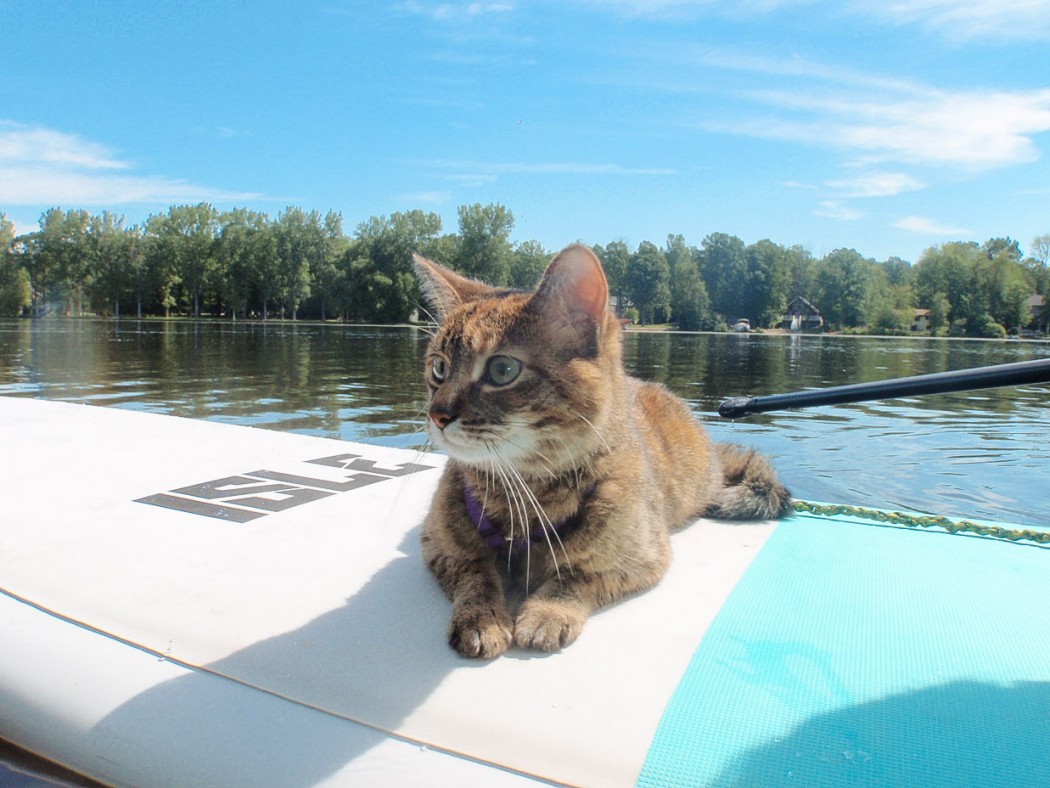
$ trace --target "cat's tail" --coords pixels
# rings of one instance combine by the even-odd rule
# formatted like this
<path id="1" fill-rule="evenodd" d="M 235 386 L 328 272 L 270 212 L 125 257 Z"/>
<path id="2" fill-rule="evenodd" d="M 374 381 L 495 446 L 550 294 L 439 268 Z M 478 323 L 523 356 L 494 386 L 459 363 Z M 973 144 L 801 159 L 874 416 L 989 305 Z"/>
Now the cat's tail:
<path id="1" fill-rule="evenodd" d="M 731 519 L 768 519 L 780 517 L 788 512 L 791 502 L 791 494 L 781 481 L 767 458 L 754 450 L 731 444 L 716 444 L 715 448 L 722 463 L 724 483 L 718 498 L 708 509 L 706 513 L 709 517 Z"/>

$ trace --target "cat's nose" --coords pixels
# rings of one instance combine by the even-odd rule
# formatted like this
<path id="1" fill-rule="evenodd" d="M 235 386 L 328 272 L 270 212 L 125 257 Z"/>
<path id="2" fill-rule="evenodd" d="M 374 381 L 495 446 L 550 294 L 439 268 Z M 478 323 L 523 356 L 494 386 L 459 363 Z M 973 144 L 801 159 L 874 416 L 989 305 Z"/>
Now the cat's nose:
<path id="1" fill-rule="evenodd" d="M 443 409 L 432 407 L 429 412 L 429 417 L 439 429 L 443 430 L 450 423 L 456 418 L 456 415 Z"/>

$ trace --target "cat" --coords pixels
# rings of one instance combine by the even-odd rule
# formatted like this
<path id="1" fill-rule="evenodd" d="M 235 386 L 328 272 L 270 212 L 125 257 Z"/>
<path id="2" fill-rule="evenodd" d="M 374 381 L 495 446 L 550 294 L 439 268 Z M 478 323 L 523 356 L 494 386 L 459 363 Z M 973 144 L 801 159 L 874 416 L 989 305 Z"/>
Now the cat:
<path id="1" fill-rule="evenodd" d="M 496 288 L 467 278 L 416 254 L 414 266 L 438 326 L 425 355 L 428 437 L 450 455 L 421 532 L 422 558 L 453 605 L 447 641 L 461 656 L 492 659 L 513 645 L 549 652 L 571 645 L 594 610 L 657 584 L 672 561 L 669 534 L 701 516 L 736 519 L 767 519 L 785 514 L 791 497 L 764 456 L 737 446 L 713 443 L 685 403 L 662 386 L 628 377 L 622 364 L 622 326 L 608 307 L 609 287 L 599 260 L 586 246 L 575 244 L 555 255 L 534 293 Z M 525 595 L 513 616 L 508 591 Z"/>

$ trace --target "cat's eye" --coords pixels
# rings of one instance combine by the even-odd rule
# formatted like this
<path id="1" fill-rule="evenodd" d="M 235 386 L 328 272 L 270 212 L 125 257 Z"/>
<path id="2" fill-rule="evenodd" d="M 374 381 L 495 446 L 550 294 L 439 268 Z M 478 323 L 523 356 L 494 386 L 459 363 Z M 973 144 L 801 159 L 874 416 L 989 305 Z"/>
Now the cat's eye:
<path id="1" fill-rule="evenodd" d="M 446 359 L 440 356 L 435 356 L 432 363 L 431 371 L 433 379 L 440 384 L 445 381 L 449 372 L 449 365 Z"/>
<path id="2" fill-rule="evenodd" d="M 489 382 L 497 386 L 507 385 L 515 380 L 521 373 L 523 366 L 521 361 L 512 357 L 503 355 L 496 355 L 489 359 L 486 365 L 486 377 Z"/>

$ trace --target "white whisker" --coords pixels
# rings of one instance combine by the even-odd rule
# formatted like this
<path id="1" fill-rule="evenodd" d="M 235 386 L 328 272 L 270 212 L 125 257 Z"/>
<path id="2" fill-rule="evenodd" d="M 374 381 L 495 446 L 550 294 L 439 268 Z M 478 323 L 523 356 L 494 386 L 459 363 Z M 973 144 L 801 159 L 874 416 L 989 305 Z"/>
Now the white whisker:
<path id="1" fill-rule="evenodd" d="M 527 543 L 528 527 L 528 515 L 526 506 L 519 493 L 515 488 L 506 472 L 506 468 L 496 444 L 487 443 L 486 447 L 494 456 L 496 460 L 492 462 L 492 466 L 502 483 L 507 503 L 509 517 L 508 552 L 510 552 L 513 544 L 515 530 L 514 523 L 516 509 L 522 523 L 522 527 Z"/>
<path id="2" fill-rule="evenodd" d="M 523 540 L 525 545 L 526 553 L 525 591 L 528 595 L 531 576 L 531 544 L 528 513 L 521 490 L 517 488 L 507 470 L 513 470 L 512 466 L 504 462 L 497 446 L 492 444 L 492 448 L 501 459 L 500 463 L 497 467 L 504 485 L 508 498 L 513 497 L 520 509 L 523 525 Z M 513 534 L 508 547 L 508 567 L 510 559 L 510 551 L 513 545 Z"/>
<path id="3" fill-rule="evenodd" d="M 417 302 L 416 306 L 420 313 L 424 315 L 429 321 L 436 324 L 440 323 L 431 312 L 424 307 L 422 303 Z M 429 326 L 424 326 L 420 324 L 416 326 L 427 335 L 432 338 L 436 336 L 436 331 L 432 330 Z"/>
<path id="4" fill-rule="evenodd" d="M 522 533 L 525 544 L 525 594 L 528 595 L 529 582 L 532 572 L 532 542 L 529 538 L 528 514 L 522 494 L 513 483 L 506 471 L 511 467 L 503 461 L 499 449 L 496 444 L 492 444 L 490 448 L 500 457 L 500 462 L 495 466 L 503 482 L 503 488 L 509 505 L 511 500 L 520 507 L 520 512 L 522 520 Z M 510 554 L 513 548 L 513 532 L 512 529 L 507 546 L 507 567 L 509 572 L 510 564 Z"/>
<path id="5" fill-rule="evenodd" d="M 507 468 L 516 480 L 520 489 L 527 497 L 537 517 L 540 528 L 546 540 L 553 559 L 557 577 L 560 581 L 560 571 L 554 545 L 549 535 L 553 534 L 558 543 L 566 560 L 566 564 L 571 574 L 573 572 L 570 558 L 557 530 L 539 500 L 516 468 L 508 464 Z M 525 536 L 531 540 L 531 532 Z"/>
<path id="6" fill-rule="evenodd" d="M 604 446 L 607 452 L 611 452 L 612 450 L 601 433 L 590 420 L 577 411 L 573 410 L 572 412 L 592 429 Z"/>
<path id="7" fill-rule="evenodd" d="M 567 460 L 564 464 L 568 466 L 574 477 L 577 492 L 582 491 L 582 473 L 594 474 L 593 466 L 590 458 L 586 458 L 581 462 L 565 439 L 561 436 L 555 436 L 560 448 L 561 453 Z"/>
<path id="8" fill-rule="evenodd" d="M 504 442 L 516 448 L 523 454 L 533 455 L 531 458 L 536 460 L 544 469 L 552 479 L 556 479 L 558 475 L 555 470 L 553 462 L 542 453 L 535 449 L 527 449 L 516 442 L 509 438 L 505 438 Z"/>

